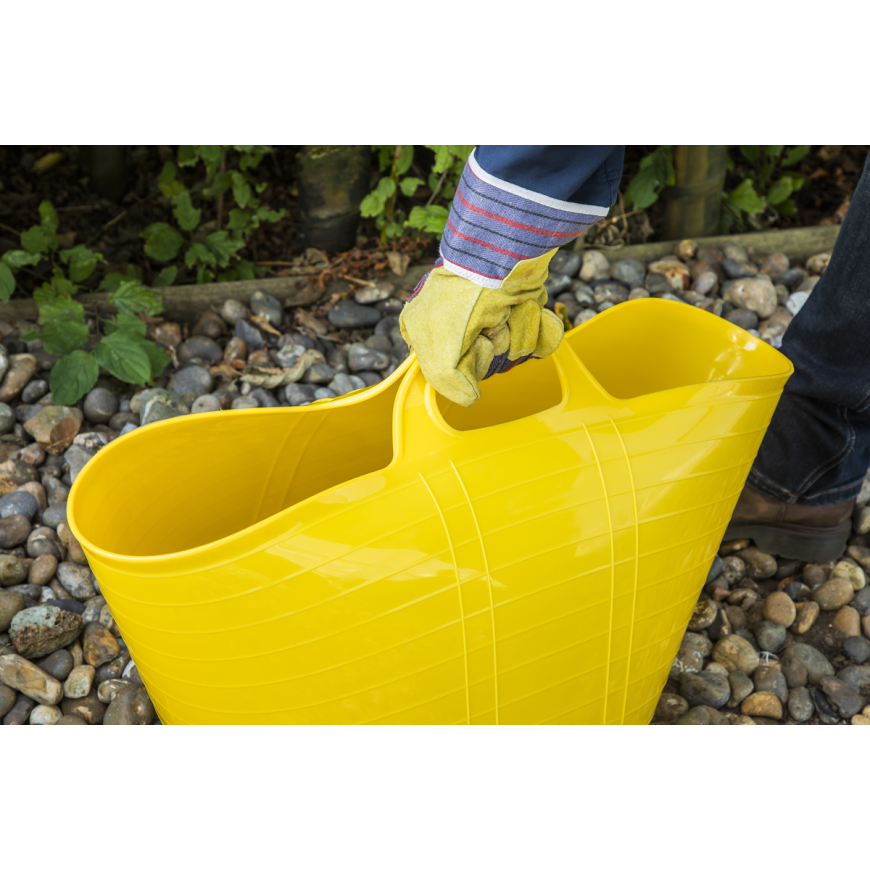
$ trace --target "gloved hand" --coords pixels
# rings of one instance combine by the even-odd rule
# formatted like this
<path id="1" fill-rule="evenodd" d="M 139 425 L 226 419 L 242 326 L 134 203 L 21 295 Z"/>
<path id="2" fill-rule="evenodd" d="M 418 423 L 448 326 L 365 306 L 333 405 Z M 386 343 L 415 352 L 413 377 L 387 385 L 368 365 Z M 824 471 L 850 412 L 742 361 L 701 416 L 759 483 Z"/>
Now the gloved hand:
<path id="1" fill-rule="evenodd" d="M 433 269 L 416 295 L 409 299 L 400 316 L 400 329 L 407 344 L 417 355 L 424 376 L 437 392 L 457 404 L 468 407 L 480 397 L 479 381 L 531 358 L 544 358 L 556 350 L 563 336 L 563 324 L 557 315 L 542 306 L 547 302 L 547 292 L 543 286 L 548 274 L 548 263 L 558 248 L 539 257 L 518 262 L 498 289 L 482 287 L 441 267 Z"/>

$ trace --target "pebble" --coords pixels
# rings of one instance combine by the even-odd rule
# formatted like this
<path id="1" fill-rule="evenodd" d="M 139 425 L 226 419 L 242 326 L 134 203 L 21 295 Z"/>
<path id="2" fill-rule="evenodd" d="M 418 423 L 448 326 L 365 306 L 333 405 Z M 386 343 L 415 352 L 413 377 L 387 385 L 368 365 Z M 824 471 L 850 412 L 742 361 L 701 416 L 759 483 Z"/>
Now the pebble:
<path id="1" fill-rule="evenodd" d="M 756 277 L 740 278 L 726 282 L 722 288 L 722 297 L 723 301 L 738 308 L 744 308 L 754 312 L 762 319 L 772 316 L 777 308 L 778 300 L 774 285 L 766 275 Z"/>
<path id="2" fill-rule="evenodd" d="M 64 714 L 77 716 L 89 725 L 102 725 L 106 711 L 106 706 L 97 697 L 96 690 L 92 689 L 90 693 L 83 698 L 64 698 L 60 705 Z"/>
<path id="3" fill-rule="evenodd" d="M 791 627 L 792 632 L 800 635 L 805 634 L 815 623 L 818 617 L 820 610 L 819 604 L 814 601 L 805 601 L 796 605 L 796 615 L 795 620 Z"/>
<path id="4" fill-rule="evenodd" d="M 41 669 L 60 682 L 64 682 L 74 668 L 73 657 L 67 649 L 59 649 L 45 657 L 33 662 Z"/>
<path id="5" fill-rule="evenodd" d="M 320 387 L 315 390 L 314 395 L 314 400 L 329 399 L 336 398 L 336 395 L 329 389 L 324 387 Z"/>
<path id="6" fill-rule="evenodd" d="M 12 689 L 0 683 L 0 717 L 5 717 L 14 705 L 16 698 L 16 692 Z"/>
<path id="7" fill-rule="evenodd" d="M 709 655 L 712 649 L 712 642 L 706 637 L 688 630 L 684 635 L 670 672 L 671 677 L 676 679 L 685 672 L 698 673 L 702 670 L 705 656 Z"/>
<path id="8" fill-rule="evenodd" d="M 90 665 L 85 664 L 74 668 L 67 678 L 64 684 L 64 697 L 77 699 L 86 697 L 90 691 L 94 680 L 95 668 Z"/>
<path id="9" fill-rule="evenodd" d="M 120 646 L 111 632 L 96 622 L 86 624 L 82 639 L 83 656 L 86 663 L 96 668 L 116 658 L 120 652 Z"/>
<path id="10" fill-rule="evenodd" d="M 861 694 L 848 684 L 838 679 L 830 677 L 824 677 L 820 682 L 819 687 L 836 712 L 843 718 L 850 718 L 860 712 L 864 704 Z"/>
<path id="11" fill-rule="evenodd" d="M 96 593 L 94 582 L 95 578 L 91 570 L 87 567 L 70 562 L 61 562 L 57 569 L 57 578 L 61 585 L 65 589 L 75 598 L 82 601 L 92 598 Z"/>
<path id="12" fill-rule="evenodd" d="M 87 724 L 84 720 L 77 716 L 73 715 L 63 715 L 56 724 L 59 725 L 85 725 Z"/>
<path id="13" fill-rule="evenodd" d="M 84 418 L 91 423 L 107 424 L 118 411 L 119 403 L 117 398 L 113 392 L 103 387 L 95 387 L 85 397 L 83 405 Z"/>
<path id="14" fill-rule="evenodd" d="M 249 302 L 251 310 L 254 315 L 265 317 L 268 322 L 274 327 L 280 327 L 283 320 L 283 308 L 281 303 L 278 299 L 271 295 L 262 291 L 258 290 L 251 295 Z"/>
<path id="15" fill-rule="evenodd" d="M 849 636 L 843 643 L 843 652 L 856 664 L 863 664 L 870 659 L 870 641 L 863 637 L 855 636 Z"/>
<path id="16" fill-rule="evenodd" d="M 369 347 L 361 343 L 355 343 L 348 348 L 348 366 L 352 372 L 367 371 L 382 371 L 389 367 L 391 360 L 387 354 Z"/>
<path id="17" fill-rule="evenodd" d="M 240 396 L 232 401 L 231 406 L 231 410 L 241 410 L 257 408 L 259 405 L 256 399 L 252 396 Z"/>
<path id="18" fill-rule="evenodd" d="M 729 672 L 740 671 L 750 676 L 759 665 L 759 654 L 746 639 L 736 634 L 720 639 L 711 650 L 713 659 L 726 667 Z"/>
<path id="19" fill-rule="evenodd" d="M 133 684 L 126 680 L 112 678 L 99 683 L 97 694 L 100 701 L 106 704 L 111 704 L 121 690 Z"/>
<path id="20" fill-rule="evenodd" d="M 731 688 L 727 677 L 720 674 L 707 671 L 699 673 L 683 673 L 680 679 L 680 693 L 688 702 L 690 706 L 705 705 L 717 709 L 725 705 L 731 694 Z"/>
<path id="21" fill-rule="evenodd" d="M 11 654 L 0 656 L 0 681 L 9 687 L 18 691 L 37 703 L 52 706 L 57 704 L 62 696 L 63 688 L 61 683 L 20 655 Z"/>
<path id="22" fill-rule="evenodd" d="M 855 591 L 851 582 L 842 576 L 836 577 L 832 575 L 830 578 L 812 592 L 812 600 L 817 603 L 822 611 L 831 611 L 836 610 L 850 602 L 854 596 Z"/>
<path id="23" fill-rule="evenodd" d="M 15 422 L 15 414 L 11 407 L 4 403 L 0 403 L 0 435 L 9 433 L 14 428 Z"/>
<path id="24" fill-rule="evenodd" d="M 829 581 L 836 578 L 842 578 L 848 581 L 855 591 L 860 591 L 866 587 L 866 576 L 864 570 L 859 566 L 846 561 L 840 561 L 835 566 L 829 577 Z"/>
<path id="25" fill-rule="evenodd" d="M 835 672 L 833 666 L 823 654 L 815 648 L 803 643 L 794 643 L 787 647 L 782 654 L 783 670 L 789 662 L 793 660 L 798 662 L 806 668 L 808 681 L 812 685 L 818 685 L 822 678 L 828 676 L 834 676 Z"/>
<path id="26" fill-rule="evenodd" d="M 59 649 L 72 643 L 82 631 L 83 623 L 80 615 L 54 606 L 41 604 L 20 611 L 13 619 L 9 629 L 9 633 L 13 643 L 21 656 L 28 658 L 40 658 L 49 655 Z"/>
<path id="27" fill-rule="evenodd" d="M 25 491 L 16 491 L 0 497 L 0 518 L 4 518 L 19 515 L 25 516 L 28 520 L 32 520 L 38 508 L 37 501 L 33 495 Z"/>
<path id="28" fill-rule="evenodd" d="M 0 549 L 12 549 L 25 542 L 30 534 L 31 530 L 31 524 L 26 517 L 19 515 L 14 515 L 0 519 Z"/>
<path id="29" fill-rule="evenodd" d="M 328 314 L 328 321 L 339 328 L 360 328 L 374 326 L 381 318 L 381 313 L 375 308 L 358 304 L 357 302 L 345 299 L 335 304 Z"/>
<path id="30" fill-rule="evenodd" d="M 642 287 L 644 282 L 646 272 L 644 264 L 640 261 L 634 258 L 627 258 L 615 261 L 611 266 L 609 276 L 630 288 L 634 289 Z"/>
<path id="31" fill-rule="evenodd" d="M 749 263 L 726 258 L 722 263 L 722 267 L 729 278 L 735 279 L 740 278 L 751 278 L 757 276 L 759 271 L 757 267 Z"/>
<path id="32" fill-rule="evenodd" d="M 285 398 L 289 405 L 294 407 L 308 403 L 314 400 L 315 387 L 308 385 L 295 383 L 285 386 Z"/>
<path id="33" fill-rule="evenodd" d="M 847 606 L 840 609 L 836 614 L 833 621 L 833 627 L 839 631 L 847 638 L 859 637 L 861 633 L 861 620 L 858 611 L 851 607 Z"/>
<path id="34" fill-rule="evenodd" d="M 830 261 L 831 253 L 819 253 L 808 258 L 806 265 L 807 269 L 820 275 L 825 271 Z"/>
<path id="35" fill-rule="evenodd" d="M 210 393 L 214 386 L 214 380 L 208 370 L 199 366 L 192 365 L 179 369 L 170 379 L 168 388 L 178 396 L 188 392 L 194 392 L 199 395 Z"/>
<path id="36" fill-rule="evenodd" d="M 40 704 L 34 707 L 30 714 L 29 721 L 29 725 L 53 725 L 57 724 L 63 715 L 59 707 Z"/>
<path id="37" fill-rule="evenodd" d="M 312 384 L 316 386 L 321 386 L 329 383 L 335 377 L 336 373 L 335 369 L 331 366 L 325 363 L 316 363 L 308 369 L 304 376 L 304 382 L 307 384 Z"/>
<path id="38" fill-rule="evenodd" d="M 147 725 L 151 724 L 156 715 L 153 705 L 144 687 L 137 685 L 130 685 L 120 690 L 110 704 L 106 712 L 103 724 L 108 725 Z"/>
<path id="39" fill-rule="evenodd" d="M 784 645 L 786 638 L 786 630 L 783 625 L 766 620 L 755 623 L 752 627 L 752 631 L 755 636 L 757 644 L 760 650 L 775 653 Z"/>
<path id="40" fill-rule="evenodd" d="M 251 313 L 247 307 L 239 300 L 232 298 L 228 298 L 223 304 L 220 313 L 221 318 L 233 327 L 240 320 L 247 318 Z"/>
<path id="41" fill-rule="evenodd" d="M 609 277 L 610 271 L 610 264 L 606 257 L 599 251 L 592 250 L 590 251 L 585 251 L 582 256 L 582 265 L 579 274 L 580 280 L 587 283 Z"/>
<path id="42" fill-rule="evenodd" d="M 788 702 L 788 687 L 787 682 L 780 668 L 768 665 L 760 665 L 753 675 L 753 680 L 756 692 L 767 692 L 776 696 L 784 706 Z"/>
<path id="43" fill-rule="evenodd" d="M 23 725 L 29 722 L 29 716 L 36 703 L 28 697 L 23 694 L 19 694 L 13 706 L 3 719 L 3 725 Z"/>
<path id="44" fill-rule="evenodd" d="M 221 405 L 219 400 L 213 395 L 202 395 L 195 400 L 191 406 L 191 414 L 208 413 L 221 410 Z"/>
<path id="45" fill-rule="evenodd" d="M 65 462 L 69 469 L 70 483 L 74 482 L 76 478 L 85 465 L 94 455 L 91 451 L 74 444 L 65 451 L 64 456 Z"/>
<path id="46" fill-rule="evenodd" d="M 870 664 L 864 664 L 860 665 L 848 665 L 837 673 L 837 679 L 845 683 L 855 690 L 862 693 L 866 693 L 870 692 Z"/>
<path id="47" fill-rule="evenodd" d="M 741 702 L 754 691 L 754 683 L 747 675 L 739 671 L 734 671 L 730 673 L 728 678 L 731 689 L 731 696 L 727 703 L 728 708 L 735 708 L 739 706 Z"/>
<path id="48" fill-rule="evenodd" d="M 223 352 L 215 340 L 205 335 L 197 335 L 190 338 L 180 344 L 177 351 L 178 362 L 183 366 L 189 364 L 192 360 L 201 359 L 212 365 L 218 363 L 222 358 Z M 131 410 L 136 411 L 136 407 L 131 403 Z"/>
<path id="49" fill-rule="evenodd" d="M 673 693 L 663 692 L 659 700 L 655 712 L 655 718 L 659 718 L 671 722 L 679 718 L 687 712 L 689 708 L 689 704 L 687 700 L 681 696 Z"/>
<path id="50" fill-rule="evenodd" d="M 21 399 L 22 403 L 35 404 L 49 391 L 49 385 L 45 380 L 37 379 L 29 382 L 22 392 Z"/>
<path id="51" fill-rule="evenodd" d="M 0 555 L 0 586 L 8 587 L 15 586 L 22 583 L 27 575 L 27 569 L 17 557 L 8 555 Z"/>
<path id="52" fill-rule="evenodd" d="M 782 704 L 779 698 L 775 695 L 769 692 L 760 692 L 756 691 L 742 702 L 740 710 L 743 714 L 751 716 L 760 716 L 778 720 L 782 719 L 783 713 Z"/>
<path id="53" fill-rule="evenodd" d="M 674 722 L 677 725 L 710 725 L 715 724 L 718 720 L 717 711 L 704 705 L 700 705 L 693 708 Z"/>
<path id="54" fill-rule="evenodd" d="M 581 265 L 581 256 L 577 253 L 572 251 L 558 250 L 549 262 L 549 272 L 572 276 L 576 275 Z M 643 268 L 641 263 L 641 270 Z"/>
<path id="55" fill-rule="evenodd" d="M 790 715 L 798 722 L 806 722 L 813 716 L 815 709 L 810 691 L 802 686 L 790 689 L 788 700 L 788 710 Z"/>
<path id="56" fill-rule="evenodd" d="M 775 591 L 764 601 L 763 612 L 764 618 L 787 628 L 791 626 L 795 620 L 796 616 L 796 608 L 794 603 L 790 596 L 784 591 Z"/>
<path id="57" fill-rule="evenodd" d="M 0 383 L 0 403 L 7 403 L 19 395 L 38 369 L 38 360 L 31 354 L 22 353 L 9 356 L 9 367 Z"/>
<path id="58" fill-rule="evenodd" d="M 769 554 L 765 553 L 754 546 L 749 546 L 740 551 L 740 557 L 746 566 L 746 575 L 752 579 L 766 579 L 774 576 L 777 570 L 777 564 L 775 558 Z"/>
<path id="59" fill-rule="evenodd" d="M 207 309 L 199 314 L 191 331 L 193 336 L 204 336 L 216 340 L 222 337 L 226 332 L 226 325 L 222 319 L 214 312 Z"/>

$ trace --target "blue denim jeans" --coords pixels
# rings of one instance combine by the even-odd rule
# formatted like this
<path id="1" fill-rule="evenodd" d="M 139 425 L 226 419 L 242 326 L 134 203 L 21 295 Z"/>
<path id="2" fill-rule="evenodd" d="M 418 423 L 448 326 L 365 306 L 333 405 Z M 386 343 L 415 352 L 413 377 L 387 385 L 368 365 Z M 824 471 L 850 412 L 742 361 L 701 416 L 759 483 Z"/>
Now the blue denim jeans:
<path id="1" fill-rule="evenodd" d="M 870 461 L 870 159 L 869 155 L 838 237 L 830 263 L 783 338 L 781 350 L 792 362 L 796 371 L 788 381 L 748 479 L 751 487 L 792 504 L 823 505 L 847 500 L 857 496 Z"/>
<path id="2" fill-rule="evenodd" d="M 788 382 L 748 479 L 751 487 L 792 504 L 822 505 L 856 497 L 870 462 L 870 160 L 869 156 L 828 265 L 812 294 L 786 332 L 781 350 L 794 364 L 795 373 Z M 478 163 L 491 174 L 514 185 L 561 200 L 607 206 L 614 202 L 622 171 L 624 146 L 477 146 Z"/>

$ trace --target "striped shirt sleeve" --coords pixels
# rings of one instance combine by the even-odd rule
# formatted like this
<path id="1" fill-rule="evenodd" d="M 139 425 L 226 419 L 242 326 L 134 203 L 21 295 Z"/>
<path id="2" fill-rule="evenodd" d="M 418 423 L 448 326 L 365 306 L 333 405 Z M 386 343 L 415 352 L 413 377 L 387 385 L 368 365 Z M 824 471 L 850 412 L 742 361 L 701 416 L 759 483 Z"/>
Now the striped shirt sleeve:
<path id="1" fill-rule="evenodd" d="M 441 243 L 439 265 L 484 287 L 498 288 L 519 261 L 534 258 L 572 241 L 609 212 L 606 207 L 562 201 L 496 178 L 480 167 L 473 151 L 465 167 L 453 201 Z"/>

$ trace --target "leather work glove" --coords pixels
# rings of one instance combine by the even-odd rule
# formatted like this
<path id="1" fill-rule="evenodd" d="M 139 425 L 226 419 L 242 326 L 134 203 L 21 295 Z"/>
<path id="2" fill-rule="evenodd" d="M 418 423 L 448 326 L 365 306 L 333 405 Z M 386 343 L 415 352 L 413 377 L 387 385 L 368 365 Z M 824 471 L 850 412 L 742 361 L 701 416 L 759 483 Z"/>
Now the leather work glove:
<path id="1" fill-rule="evenodd" d="M 547 302 L 547 292 L 543 286 L 548 274 L 549 261 L 558 249 L 553 249 L 542 256 L 518 262 L 499 288 L 493 289 L 480 286 L 441 267 L 432 270 L 419 290 L 407 301 L 399 320 L 402 336 L 416 354 L 424 376 L 436 391 L 456 404 L 470 407 L 480 396 L 479 381 L 529 359 L 546 357 L 557 349 L 563 335 L 563 323 L 557 315 L 542 306 Z"/>

